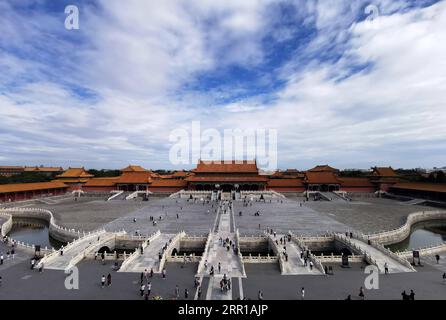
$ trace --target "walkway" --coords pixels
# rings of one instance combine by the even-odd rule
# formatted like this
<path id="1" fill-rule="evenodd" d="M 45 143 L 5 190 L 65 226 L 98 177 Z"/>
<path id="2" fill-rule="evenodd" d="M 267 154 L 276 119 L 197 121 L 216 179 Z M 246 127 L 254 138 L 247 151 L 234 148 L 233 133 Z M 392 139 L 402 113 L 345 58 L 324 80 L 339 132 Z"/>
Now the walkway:
<path id="1" fill-rule="evenodd" d="M 153 268 L 153 273 L 160 273 L 159 268 L 160 264 L 159 255 L 165 245 L 169 243 L 169 240 L 176 235 L 170 234 L 166 234 L 162 233 L 150 241 L 150 243 L 144 250 L 142 255 L 140 254 L 139 249 L 126 261 L 120 269 L 119 272 L 138 272 L 136 273 L 144 272 L 145 270 L 149 271 Z"/>
<path id="2" fill-rule="evenodd" d="M 228 251 L 226 246 L 223 246 L 223 242 L 226 238 L 235 243 L 236 239 L 235 233 L 231 232 L 231 215 L 233 214 L 232 209 L 228 202 L 225 201 L 220 203 L 218 210 L 220 214 L 216 217 L 219 219 L 218 227 L 218 231 L 212 235 L 210 240 L 211 242 L 208 254 L 203 258 L 207 260 L 208 268 L 202 273 L 196 275 L 200 277 L 205 276 L 209 276 L 209 271 L 212 265 L 215 272 L 213 277 L 209 281 L 209 285 L 206 297 L 207 300 L 228 300 L 232 299 L 232 288 L 226 293 L 221 292 L 220 286 L 220 282 L 225 274 L 229 278 L 240 278 L 245 276 L 242 263 L 239 257 L 232 248 Z M 219 272 L 218 266 L 219 262 L 221 267 Z"/>
<path id="3" fill-rule="evenodd" d="M 389 256 L 377 249 L 358 239 L 352 238 L 348 238 L 349 241 L 358 247 L 372 257 L 372 259 L 376 261 L 381 273 L 383 272 L 385 263 L 387 262 L 389 273 L 413 272 L 413 270 L 409 268 L 390 256 Z M 341 236 L 345 239 L 344 235 Z"/>
<path id="4" fill-rule="evenodd" d="M 298 244 L 293 241 L 289 242 L 286 242 L 286 251 L 288 255 L 288 261 L 282 258 L 282 263 L 281 270 L 283 275 L 322 275 L 322 274 L 314 265 L 312 271 L 308 262 L 307 266 L 304 265 L 304 260 L 300 256 L 301 249 Z M 286 235 L 282 234 L 278 234 L 275 239 L 272 235 L 268 235 L 276 247 L 278 252 L 283 258 L 284 246 L 280 244 L 280 238 L 286 238 Z M 277 246 L 275 242 L 276 238 L 279 242 Z"/>
<path id="5" fill-rule="evenodd" d="M 102 230 L 101 231 L 88 235 L 73 242 L 66 246 L 63 250 L 63 255 L 60 255 L 61 250 L 56 251 L 53 253 L 43 258 L 42 261 L 44 264 L 44 268 L 47 269 L 64 270 L 70 267 L 75 265 L 82 260 L 86 251 L 91 251 L 98 250 L 105 243 L 109 241 L 117 234 L 106 232 Z"/>

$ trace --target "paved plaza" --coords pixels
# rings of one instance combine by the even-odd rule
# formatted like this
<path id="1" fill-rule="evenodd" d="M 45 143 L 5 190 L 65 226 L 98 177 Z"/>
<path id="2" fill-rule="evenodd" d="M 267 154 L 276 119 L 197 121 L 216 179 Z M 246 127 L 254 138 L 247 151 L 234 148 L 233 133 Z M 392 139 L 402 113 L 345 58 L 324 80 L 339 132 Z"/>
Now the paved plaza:
<path id="1" fill-rule="evenodd" d="M 178 263 L 166 262 L 167 275 L 164 280 L 158 272 L 150 280 L 152 288 L 151 296 L 159 295 L 166 299 L 175 299 L 175 288 L 178 284 L 180 299 L 185 299 L 185 289 L 189 290 L 187 299 L 229 300 L 241 297 L 256 300 L 260 289 L 265 299 L 301 300 L 301 288 L 305 287 L 305 299 L 326 299 L 343 300 L 350 294 L 353 299 L 358 299 L 359 288 L 365 284 L 364 264 L 354 262 L 350 268 L 341 268 L 339 263 L 324 264 L 333 267 L 334 275 L 325 276 L 318 270 L 304 265 L 298 243 L 287 243 L 288 261 L 283 261 L 282 274 L 278 263 L 242 263 L 237 254 L 223 246 L 220 238 L 236 243 L 236 229 L 243 236 L 250 235 L 263 236 L 266 229 L 271 228 L 277 232 L 277 238 L 281 238 L 289 231 L 299 235 L 316 235 L 331 231 L 342 234 L 347 230 L 374 231 L 384 230 L 401 225 L 410 212 L 433 209 L 427 207 L 406 205 L 394 200 L 370 198 L 356 199 L 352 202 L 342 201 L 314 201 L 302 202 L 303 198 L 295 197 L 250 202 L 247 206 L 241 201 L 234 201 L 232 207 L 226 202 L 190 200 L 175 198 L 153 198 L 149 201 L 133 200 L 116 200 L 106 201 L 99 197 L 85 198 L 77 200 L 66 199 L 50 204 L 37 204 L 32 206 L 51 210 L 60 225 L 80 228 L 86 230 L 106 229 L 99 237 L 104 241 L 118 231 L 124 230 L 129 235 L 150 235 L 161 232 L 144 250 L 143 255 L 136 255 L 124 272 L 117 272 L 113 267 L 115 260 L 100 261 L 79 259 L 86 249 L 98 247 L 96 235 L 86 238 L 47 265 L 42 273 L 30 269 L 31 254 L 17 250 L 14 260 L 6 258 L 5 252 L 10 248 L 0 242 L 0 250 L 5 256 L 5 262 L 0 267 L 0 274 L 3 280 L 0 289 L 0 299 L 140 299 L 140 273 L 151 267 L 159 271 L 159 254 L 172 237 L 184 230 L 187 235 L 199 235 L 206 238 L 211 231 L 209 247 L 203 258 L 207 261 L 207 269 L 200 269 L 197 262 Z M 372 254 L 379 263 L 388 262 L 391 275 L 380 274 L 380 290 L 366 290 L 366 299 L 400 299 L 402 290 L 415 290 L 417 299 L 445 299 L 446 287 L 442 282 L 442 275 L 446 270 L 446 254 L 442 254 L 438 265 L 433 255 L 422 258 L 424 267 L 416 267 L 417 272 L 405 272 L 403 267 L 357 239 L 351 239 L 355 245 Z M 66 290 L 64 284 L 66 276 L 63 269 L 69 266 L 73 260 L 78 260 L 80 290 Z M 220 283 L 224 273 L 231 278 L 232 285 L 228 292 L 221 292 Z M 112 275 L 112 286 L 103 289 L 100 284 L 101 275 Z M 194 282 L 195 276 L 201 281 L 201 293 L 199 298 Z M 215 276 L 209 276 L 209 270 L 212 265 L 215 269 Z M 50 284 L 52 290 L 41 290 Z M 219 273 L 217 269 L 219 261 L 222 267 Z M 277 251 L 281 253 L 282 247 L 277 245 Z"/>

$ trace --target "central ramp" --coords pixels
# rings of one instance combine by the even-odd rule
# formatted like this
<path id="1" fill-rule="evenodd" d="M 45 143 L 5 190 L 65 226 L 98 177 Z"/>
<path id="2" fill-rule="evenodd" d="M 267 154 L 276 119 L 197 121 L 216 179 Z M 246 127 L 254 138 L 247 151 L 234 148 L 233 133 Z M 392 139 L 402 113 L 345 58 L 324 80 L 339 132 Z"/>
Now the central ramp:
<path id="1" fill-rule="evenodd" d="M 233 250 L 231 246 L 229 251 L 224 243 L 227 239 L 232 243 L 236 243 L 236 236 L 235 232 L 231 232 L 231 219 L 233 219 L 233 211 L 231 203 L 223 200 L 219 205 L 217 218 L 218 220 L 218 228 L 216 232 L 210 234 L 208 248 L 203 258 L 207 263 L 207 268 L 198 269 L 197 277 L 210 277 L 206 298 L 208 300 L 228 300 L 232 299 L 232 284 L 228 291 L 222 292 L 220 287 L 220 283 L 224 276 L 228 278 L 239 278 L 246 277 L 241 259 L 238 253 Z M 211 266 L 214 268 L 214 276 L 210 275 Z M 220 263 L 220 270 L 218 267 Z"/>

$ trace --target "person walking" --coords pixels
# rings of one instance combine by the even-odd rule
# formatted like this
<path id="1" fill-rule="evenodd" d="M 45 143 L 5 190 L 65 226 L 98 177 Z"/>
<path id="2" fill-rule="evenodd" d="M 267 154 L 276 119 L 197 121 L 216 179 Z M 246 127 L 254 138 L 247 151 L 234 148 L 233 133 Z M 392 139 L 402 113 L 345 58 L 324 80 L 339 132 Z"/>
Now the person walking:
<path id="1" fill-rule="evenodd" d="M 175 290 L 175 296 L 178 301 L 179 299 L 179 289 L 178 285 L 176 285 Z"/>
<path id="2" fill-rule="evenodd" d="M 436 259 L 436 263 L 439 264 L 440 257 L 437 253 L 435 257 Z"/>
<path id="3" fill-rule="evenodd" d="M 415 294 L 413 290 L 410 291 L 409 300 L 415 300 Z"/>
<path id="4" fill-rule="evenodd" d="M 385 274 L 387 275 L 389 271 L 388 267 L 388 263 L 386 261 L 384 265 Z"/>
<path id="5" fill-rule="evenodd" d="M 151 292 L 151 282 L 148 282 L 147 287 L 147 297 L 149 297 Z"/>
<path id="6" fill-rule="evenodd" d="M 443 280 L 443 284 L 446 284 L 446 273 L 443 273 L 443 277 L 442 275 Z"/>
<path id="7" fill-rule="evenodd" d="M 164 280 L 166 277 L 166 270 L 165 267 L 162 271 L 162 276 Z"/>
<path id="8" fill-rule="evenodd" d="M 258 300 L 263 300 L 263 292 L 260 290 L 259 289 L 258 296 Z"/>
<path id="9" fill-rule="evenodd" d="M 43 272 L 44 264 L 42 261 L 39 263 L 39 273 L 42 273 Z"/>
<path id="10" fill-rule="evenodd" d="M 145 286 L 143 283 L 140 288 L 140 296 L 143 297 L 144 296 Z"/>
<path id="11" fill-rule="evenodd" d="M 304 300 L 305 298 L 305 289 L 303 286 L 301 289 L 301 300 Z"/>
<path id="12" fill-rule="evenodd" d="M 3 254 L 0 254 L 0 265 L 3 265 L 4 258 Z"/>
<path id="13" fill-rule="evenodd" d="M 187 288 L 186 288 L 184 293 L 185 297 L 185 299 L 188 299 L 189 293 Z"/>
<path id="14" fill-rule="evenodd" d="M 365 298 L 365 296 L 363 287 L 361 285 L 360 289 L 359 296 L 363 301 Z"/>
<path id="15" fill-rule="evenodd" d="M 143 283 L 144 277 L 144 272 L 141 272 L 140 277 L 140 285 L 144 284 Z"/>
<path id="16" fill-rule="evenodd" d="M 101 287 L 104 288 L 106 279 L 104 274 L 103 276 L 102 274 L 101 281 Z"/>
<path id="17" fill-rule="evenodd" d="M 218 262 L 218 273 L 222 272 L 221 271 L 221 264 L 222 263 Z"/>
<path id="18" fill-rule="evenodd" d="M 201 288 L 201 284 L 198 288 L 197 297 L 198 300 L 200 300 L 202 292 Z"/>
<path id="19" fill-rule="evenodd" d="M 110 273 L 107 275 L 107 286 L 111 286 L 112 282 L 112 277 Z"/>
<path id="20" fill-rule="evenodd" d="M 313 263 L 311 260 L 309 263 L 310 267 L 310 272 L 313 268 Z"/>
<path id="21" fill-rule="evenodd" d="M 36 262 L 34 258 L 31 260 L 31 270 L 33 270 L 35 266 L 35 262 Z"/>

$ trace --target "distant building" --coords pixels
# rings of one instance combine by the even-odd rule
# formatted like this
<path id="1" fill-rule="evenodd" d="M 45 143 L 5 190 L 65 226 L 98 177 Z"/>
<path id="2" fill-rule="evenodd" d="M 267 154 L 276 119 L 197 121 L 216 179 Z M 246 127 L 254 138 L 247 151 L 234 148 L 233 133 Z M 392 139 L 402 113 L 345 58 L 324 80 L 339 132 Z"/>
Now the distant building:
<path id="1" fill-rule="evenodd" d="M 0 202 L 9 202 L 27 200 L 43 197 L 59 195 L 66 193 L 69 187 L 62 182 L 58 181 L 54 181 L 50 182 L 32 183 L 10 184 L 6 184 L 0 185 Z"/>

